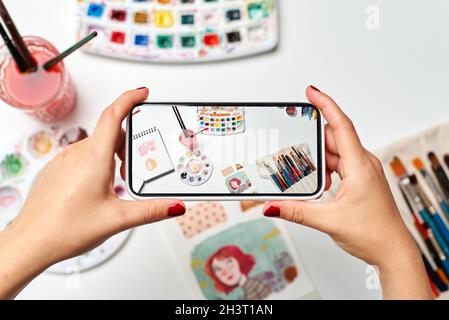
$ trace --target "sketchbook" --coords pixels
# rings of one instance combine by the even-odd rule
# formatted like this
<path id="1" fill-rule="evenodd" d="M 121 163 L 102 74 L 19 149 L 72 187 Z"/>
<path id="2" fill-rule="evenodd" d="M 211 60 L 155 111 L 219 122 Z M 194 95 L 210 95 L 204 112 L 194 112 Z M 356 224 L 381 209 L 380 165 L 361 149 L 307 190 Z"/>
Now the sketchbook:
<path id="1" fill-rule="evenodd" d="M 161 223 L 160 227 L 173 252 L 173 258 L 178 266 L 186 285 L 190 289 L 193 299 L 226 300 L 300 299 L 318 299 L 319 295 L 309 278 L 287 231 L 282 222 L 263 217 L 259 213 L 262 207 L 258 206 L 242 211 L 239 202 L 192 202 L 188 204 L 186 214 L 181 217 Z"/>
<path id="2" fill-rule="evenodd" d="M 132 136 L 134 152 L 133 163 L 133 185 L 136 191 L 140 189 L 143 185 L 173 172 L 174 172 L 174 167 L 167 150 L 159 130 L 155 125 Z"/>

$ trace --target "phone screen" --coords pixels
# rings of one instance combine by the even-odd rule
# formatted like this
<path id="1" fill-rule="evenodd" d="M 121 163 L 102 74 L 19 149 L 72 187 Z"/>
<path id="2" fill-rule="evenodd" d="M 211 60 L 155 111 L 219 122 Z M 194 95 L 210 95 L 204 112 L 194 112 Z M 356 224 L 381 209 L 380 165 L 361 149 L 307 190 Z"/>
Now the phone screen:
<path id="1" fill-rule="evenodd" d="M 266 196 L 312 196 L 320 191 L 322 186 L 321 116 L 315 107 L 309 104 L 268 104 L 264 105 L 244 104 L 203 104 L 199 105 L 179 104 L 145 103 L 134 108 L 128 121 L 128 183 L 132 192 L 140 197 L 175 196 Z"/>

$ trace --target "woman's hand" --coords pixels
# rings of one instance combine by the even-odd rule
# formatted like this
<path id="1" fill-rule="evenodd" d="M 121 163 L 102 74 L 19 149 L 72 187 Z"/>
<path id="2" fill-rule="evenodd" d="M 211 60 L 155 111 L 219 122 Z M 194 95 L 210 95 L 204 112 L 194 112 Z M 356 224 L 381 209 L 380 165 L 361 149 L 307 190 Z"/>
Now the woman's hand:
<path id="1" fill-rule="evenodd" d="M 269 217 L 278 217 L 322 231 L 330 235 L 339 246 L 349 253 L 379 268 L 383 290 L 384 298 L 432 298 L 420 254 L 399 213 L 379 160 L 363 147 L 351 121 L 331 98 L 314 87 L 309 87 L 306 92 L 309 101 L 320 109 L 328 122 L 325 129 L 326 147 L 326 188 L 331 186 L 331 174 L 336 171 L 343 181 L 334 200 L 328 203 L 315 203 L 299 201 L 281 201 L 269 202 L 265 205 L 264 214 Z"/>
<path id="2" fill-rule="evenodd" d="M 118 154 L 124 164 L 125 136 L 121 123 L 133 106 L 145 100 L 148 95 L 148 89 L 143 88 L 127 92 L 120 97 L 110 106 L 104 110 L 91 137 L 67 147 L 46 165 L 38 176 L 20 213 L 13 223 L 0 233 L 0 298 L 13 297 L 28 281 L 54 263 L 78 255 L 95 247 L 113 235 L 129 228 L 184 214 L 185 208 L 181 202 L 176 200 L 125 201 L 118 198 L 114 192 L 115 164 L 114 154 Z"/>

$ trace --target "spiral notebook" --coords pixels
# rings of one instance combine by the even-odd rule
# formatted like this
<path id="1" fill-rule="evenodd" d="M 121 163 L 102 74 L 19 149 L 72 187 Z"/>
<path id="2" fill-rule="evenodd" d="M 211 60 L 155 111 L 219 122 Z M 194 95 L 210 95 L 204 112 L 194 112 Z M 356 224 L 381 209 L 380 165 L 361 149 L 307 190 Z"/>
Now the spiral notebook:
<path id="1" fill-rule="evenodd" d="M 155 126 L 135 134 L 132 136 L 133 144 L 133 186 L 135 187 L 135 191 L 142 189 L 144 185 L 173 172 L 174 172 L 174 167 L 166 147 L 159 129 Z"/>

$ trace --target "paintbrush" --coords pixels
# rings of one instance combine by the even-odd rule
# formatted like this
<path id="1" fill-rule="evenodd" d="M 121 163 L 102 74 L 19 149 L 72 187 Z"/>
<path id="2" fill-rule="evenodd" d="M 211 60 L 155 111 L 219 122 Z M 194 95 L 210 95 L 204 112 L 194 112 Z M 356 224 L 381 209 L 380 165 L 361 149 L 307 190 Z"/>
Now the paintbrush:
<path id="1" fill-rule="evenodd" d="M 284 187 L 281 183 L 276 176 L 275 172 L 272 169 L 269 165 L 264 162 L 263 163 L 270 175 L 272 179 L 280 190 L 282 192 L 283 192 L 285 188 Z"/>
<path id="2" fill-rule="evenodd" d="M 97 31 L 94 31 L 76 43 L 58 55 L 46 62 L 42 67 L 46 70 L 52 69 L 51 68 L 72 53 L 83 46 L 97 36 Z"/>
<path id="3" fill-rule="evenodd" d="M 414 221 L 414 224 L 420 235 L 426 247 L 430 254 L 433 261 L 437 265 L 436 271 L 439 277 L 445 284 L 449 284 L 449 280 L 447 277 L 449 274 L 449 263 L 446 257 L 439 247 L 435 240 L 432 232 L 425 223 L 424 224 L 417 214 L 417 211 L 412 204 L 412 203 L 402 189 L 400 189 L 401 192 Z"/>
<path id="4" fill-rule="evenodd" d="M 273 159 L 276 165 L 282 173 L 284 177 L 287 182 L 287 184 L 290 188 L 294 183 L 292 179 L 291 179 L 290 175 L 287 171 L 282 165 L 280 161 L 274 157 L 273 158 Z"/>
<path id="5" fill-rule="evenodd" d="M 446 256 L 449 256 L 449 248 L 446 242 L 440 232 L 435 223 L 431 217 L 428 213 L 423 203 L 416 190 L 411 183 L 410 179 L 406 172 L 405 168 L 399 158 L 395 157 L 390 163 L 391 168 L 396 177 L 399 179 L 399 186 L 416 207 L 417 211 L 423 220 L 433 232 L 438 243 L 438 244 L 443 251 Z"/>
<path id="6" fill-rule="evenodd" d="M 412 160 L 413 164 L 418 171 L 419 171 L 426 182 L 428 186 L 434 194 L 437 200 L 440 205 L 442 210 L 449 219 L 449 208 L 443 193 L 439 187 L 438 184 L 433 178 L 430 174 L 425 168 L 423 163 L 419 157 L 416 158 Z"/>
<path id="7" fill-rule="evenodd" d="M 417 192 L 419 197 L 421 198 L 425 208 L 426 208 L 431 217 L 434 221 L 438 229 L 446 242 L 447 245 L 449 245 L 449 231 L 446 225 L 439 214 L 436 210 L 427 196 L 419 185 L 417 179 L 415 175 L 411 175 L 410 177 L 410 181 L 413 186 Z"/>
<path id="8" fill-rule="evenodd" d="M 16 50 L 16 54 L 20 57 L 18 63 L 17 59 L 16 62 L 21 72 L 32 72 L 36 71 L 37 67 L 36 63 L 28 49 L 20 34 L 17 29 L 2 0 L 0 0 L 0 16 L 5 26 L 8 30 L 10 34 L 12 43 L 13 43 Z"/>
<path id="9" fill-rule="evenodd" d="M 440 163 L 434 152 L 429 152 L 428 154 L 428 158 L 431 164 L 432 169 L 437 179 L 444 194 L 446 199 L 449 199 L 449 180 Z"/>
<path id="10" fill-rule="evenodd" d="M 294 179 L 295 183 L 299 181 L 300 180 L 299 177 L 292 166 L 290 164 L 285 156 L 286 155 L 281 154 L 280 157 L 285 166 L 288 170 Z"/>
<path id="11" fill-rule="evenodd" d="M 448 169 L 449 169 L 449 154 L 446 154 L 444 157 L 444 161 Z"/>
<path id="12" fill-rule="evenodd" d="M 17 65 L 17 66 L 22 73 L 26 71 L 27 69 L 26 65 L 21 56 L 12 42 L 2 24 L 0 24 L 0 34 L 4 42 L 10 53 Z"/>
<path id="13" fill-rule="evenodd" d="M 185 125 L 178 109 L 177 106 L 172 106 L 172 108 L 174 112 L 179 124 L 186 139 L 189 138 L 189 134 L 187 129 Z"/>

